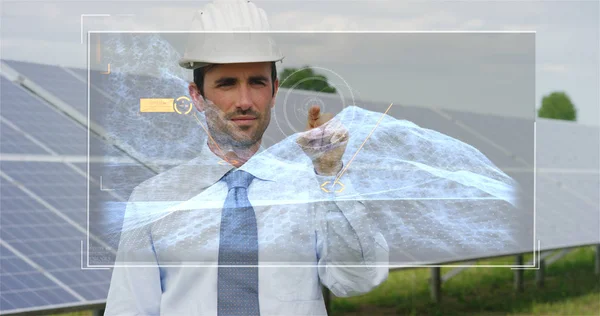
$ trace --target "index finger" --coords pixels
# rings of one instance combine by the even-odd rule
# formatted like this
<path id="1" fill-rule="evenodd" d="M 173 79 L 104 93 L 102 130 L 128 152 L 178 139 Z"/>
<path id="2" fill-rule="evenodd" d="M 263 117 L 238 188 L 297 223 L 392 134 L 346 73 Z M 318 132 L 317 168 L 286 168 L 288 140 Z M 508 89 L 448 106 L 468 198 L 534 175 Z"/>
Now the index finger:
<path id="1" fill-rule="evenodd" d="M 313 128 L 317 120 L 319 119 L 320 115 L 320 107 L 317 105 L 312 105 L 308 113 L 308 126 L 309 128 Z"/>

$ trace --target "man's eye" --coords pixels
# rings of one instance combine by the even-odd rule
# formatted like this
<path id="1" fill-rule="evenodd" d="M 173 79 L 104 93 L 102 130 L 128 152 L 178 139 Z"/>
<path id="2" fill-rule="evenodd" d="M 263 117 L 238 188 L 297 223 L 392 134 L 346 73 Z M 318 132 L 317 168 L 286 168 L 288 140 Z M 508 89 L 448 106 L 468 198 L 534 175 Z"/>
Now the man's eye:
<path id="1" fill-rule="evenodd" d="M 265 84 L 265 82 L 263 81 L 253 81 L 252 84 L 258 84 L 264 86 Z"/>

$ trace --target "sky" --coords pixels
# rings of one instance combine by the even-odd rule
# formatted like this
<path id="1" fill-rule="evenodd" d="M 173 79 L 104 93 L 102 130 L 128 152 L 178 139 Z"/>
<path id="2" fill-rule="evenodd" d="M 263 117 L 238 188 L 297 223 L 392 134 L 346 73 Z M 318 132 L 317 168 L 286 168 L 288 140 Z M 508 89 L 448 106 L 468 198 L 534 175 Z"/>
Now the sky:
<path id="1" fill-rule="evenodd" d="M 393 54 L 393 49 L 369 59 L 367 55 L 356 55 L 360 50 L 382 41 L 369 41 L 377 36 L 366 37 L 362 48 L 358 40 L 351 41 L 358 49 L 349 49 L 357 58 L 347 60 L 365 60 L 359 65 L 342 65 L 314 51 L 287 50 L 284 67 L 301 66 L 305 61 L 327 66 L 343 76 L 364 100 L 390 100 L 403 104 L 455 109 L 505 115 L 532 115 L 534 106 L 539 107 L 542 97 L 553 91 L 564 91 L 570 96 L 578 111 L 578 123 L 597 126 L 600 122 L 600 24 L 600 7 L 598 1 L 331 1 L 279 1 L 253 1 L 267 12 L 272 30 L 307 31 L 521 31 L 535 32 L 534 42 L 503 45 L 503 41 L 474 44 L 480 50 L 469 50 L 463 40 L 464 60 L 481 50 L 491 56 L 496 52 L 524 49 L 524 56 L 534 54 L 535 66 L 512 72 L 512 78 L 522 78 L 504 87 L 490 79 L 486 81 L 489 90 L 476 88 L 477 80 L 453 80 L 451 75 L 445 81 L 450 87 L 430 79 L 435 77 L 416 68 L 408 70 L 415 59 L 410 59 L 411 55 Z M 1 58 L 85 68 L 87 59 L 86 31 L 187 31 L 194 11 L 202 8 L 205 1 L 18 1 L 4 0 L 1 5 Z M 524 94 L 529 91 L 532 105 L 509 101 L 501 89 L 518 90 L 522 81 Z M 427 54 L 427 45 L 416 45 L 421 64 L 449 54 Z M 394 60 L 398 66 L 391 71 L 381 60 Z M 535 84 L 528 76 L 525 80 L 521 74 L 535 74 Z M 381 80 L 373 80 L 372 72 L 379 72 Z M 462 90 L 451 88 L 462 83 Z M 527 100 L 522 94 L 516 100 Z M 337 42 L 327 39 L 329 46 Z M 440 52 L 439 47 L 428 52 Z M 508 69 L 496 69 L 507 73 Z M 286 43 L 290 48 L 295 43 Z"/>

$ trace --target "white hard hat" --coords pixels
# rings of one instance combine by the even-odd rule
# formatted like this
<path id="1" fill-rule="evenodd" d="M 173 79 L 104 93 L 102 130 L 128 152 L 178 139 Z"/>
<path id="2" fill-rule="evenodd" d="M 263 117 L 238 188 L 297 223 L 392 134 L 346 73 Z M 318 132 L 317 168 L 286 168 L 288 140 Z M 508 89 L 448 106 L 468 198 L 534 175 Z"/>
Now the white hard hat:
<path id="1" fill-rule="evenodd" d="M 263 9 L 257 8 L 251 1 L 237 0 L 216 0 L 212 3 L 207 4 L 203 10 L 197 11 L 192 22 L 192 33 L 189 34 L 188 41 L 184 55 L 179 61 L 179 65 L 188 69 L 194 69 L 210 64 L 253 62 L 264 62 L 281 61 L 284 57 L 272 38 L 268 34 L 269 26 L 266 14 Z"/>

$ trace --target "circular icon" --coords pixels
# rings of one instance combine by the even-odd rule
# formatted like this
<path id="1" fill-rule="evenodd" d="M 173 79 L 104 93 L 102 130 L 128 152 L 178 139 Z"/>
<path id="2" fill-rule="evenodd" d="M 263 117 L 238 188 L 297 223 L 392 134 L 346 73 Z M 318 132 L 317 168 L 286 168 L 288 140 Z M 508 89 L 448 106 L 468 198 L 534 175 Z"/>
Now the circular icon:
<path id="1" fill-rule="evenodd" d="M 191 101 L 188 97 L 184 96 L 182 96 L 174 100 L 173 107 L 175 111 L 179 114 L 183 114 L 185 115 L 190 113 L 192 109 L 193 105 Z"/>
<path id="2" fill-rule="evenodd" d="M 323 76 L 317 76 L 307 77 L 300 80 L 287 89 L 283 97 L 283 103 L 277 112 L 274 112 L 273 119 L 279 130 L 285 137 L 289 136 L 289 132 L 295 133 L 302 132 L 306 129 L 307 113 L 311 106 L 316 105 L 320 107 L 322 114 L 327 112 L 337 115 L 343 111 L 348 106 L 355 105 L 354 89 L 352 89 L 343 77 L 331 69 L 321 67 L 307 66 L 298 70 L 287 77 L 280 82 L 281 87 L 289 78 L 293 78 L 294 74 L 307 69 L 313 69 L 315 73 L 318 71 L 325 74 L 330 80 Z M 301 91 L 298 87 L 304 82 L 318 82 L 325 81 L 331 86 L 335 88 L 335 93 L 325 93 L 322 91 Z M 355 122 L 353 117 L 339 117 L 344 119 L 345 125 L 351 125 Z"/>

